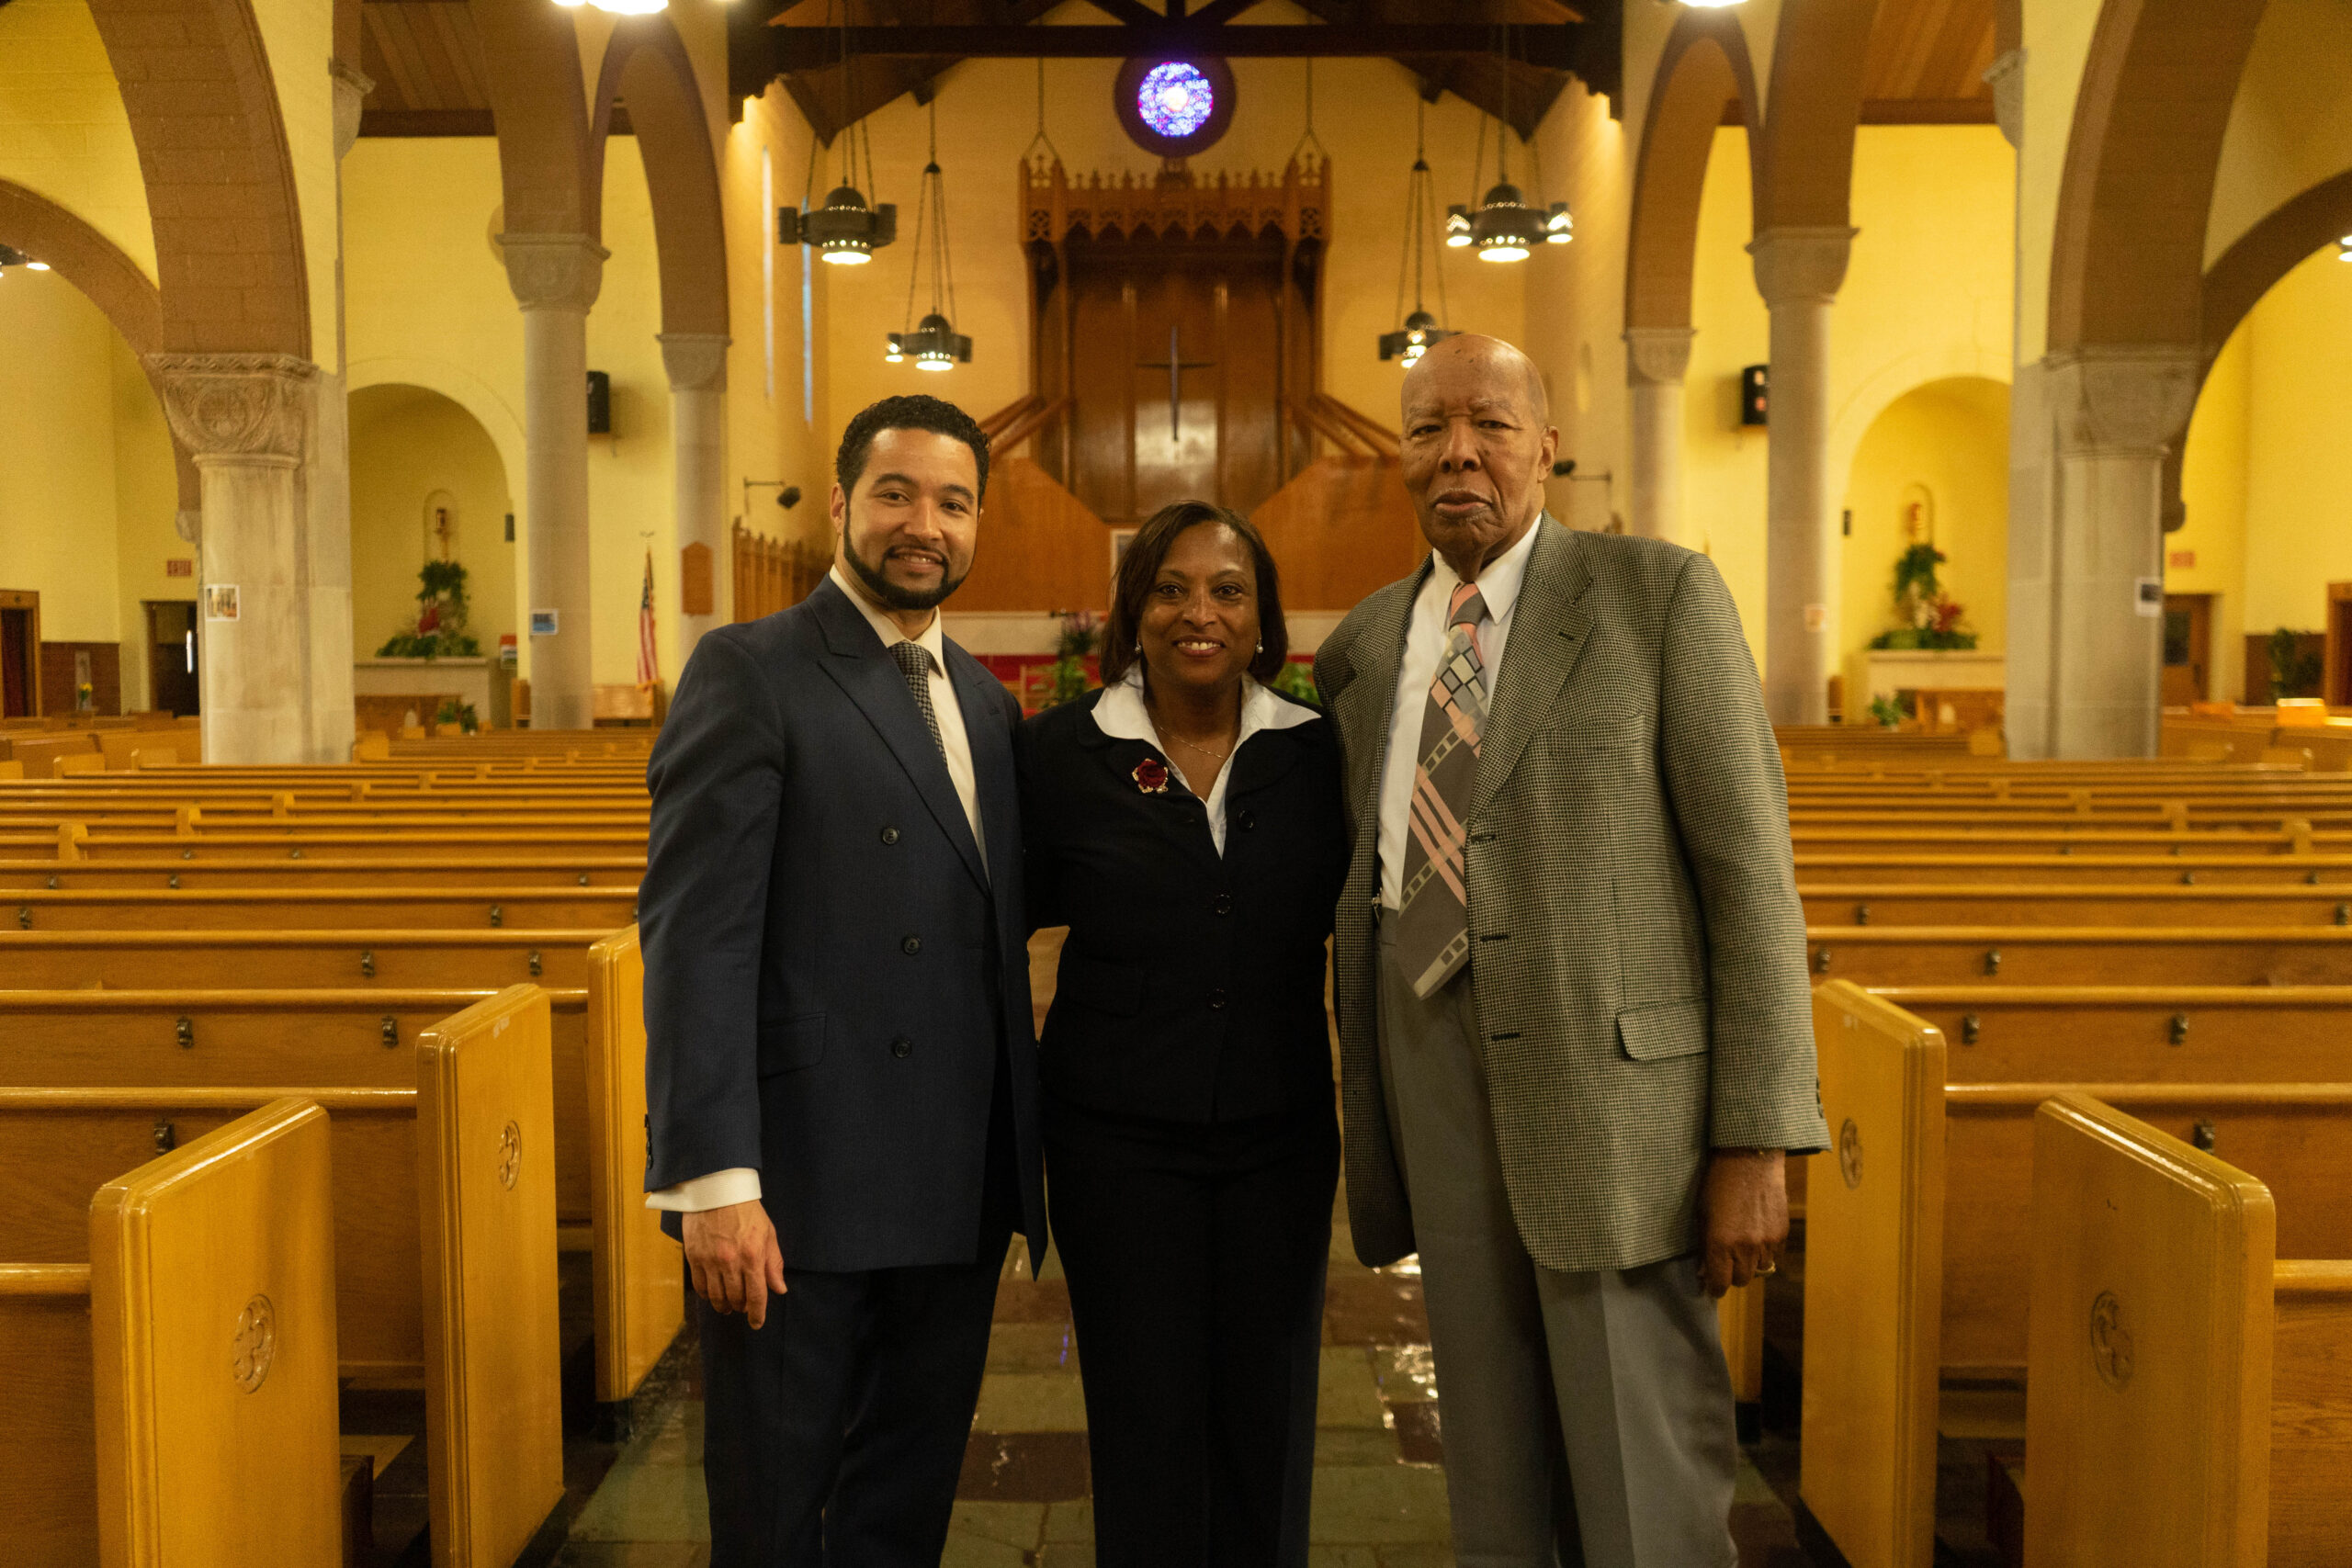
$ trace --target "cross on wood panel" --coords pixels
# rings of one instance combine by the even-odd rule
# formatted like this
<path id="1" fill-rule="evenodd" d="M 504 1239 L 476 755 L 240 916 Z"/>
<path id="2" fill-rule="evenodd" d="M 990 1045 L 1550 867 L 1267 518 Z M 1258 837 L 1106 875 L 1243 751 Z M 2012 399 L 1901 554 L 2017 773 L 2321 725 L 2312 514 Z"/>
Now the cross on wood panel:
<path id="1" fill-rule="evenodd" d="M 1186 369 L 1213 367 L 1216 361 L 1189 361 L 1182 358 L 1179 341 L 1180 328 L 1172 324 L 1169 335 L 1168 357 L 1165 361 L 1138 362 L 1137 368 L 1166 369 L 1169 373 L 1169 404 L 1171 441 L 1181 440 L 1181 422 L 1182 374 Z"/>

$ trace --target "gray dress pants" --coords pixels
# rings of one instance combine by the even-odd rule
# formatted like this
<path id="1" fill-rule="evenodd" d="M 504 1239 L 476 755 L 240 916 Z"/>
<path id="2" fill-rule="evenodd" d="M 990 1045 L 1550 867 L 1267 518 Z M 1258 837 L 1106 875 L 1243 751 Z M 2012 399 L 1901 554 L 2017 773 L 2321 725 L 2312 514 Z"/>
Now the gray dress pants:
<path id="1" fill-rule="evenodd" d="M 1432 1339 L 1455 1559 L 1461 1568 L 1730 1568 L 1738 1556 L 1727 1526 L 1737 1463 L 1734 1395 L 1720 1344 L 1715 1305 L 1703 1290 L 1695 1254 L 1624 1270 L 1554 1271 L 1531 1259 L 1512 1219 L 1493 1135 L 1469 970 L 1426 1000 L 1417 998 L 1393 954 L 1393 912 L 1382 911 L 1378 1035 L 1387 1116 L 1409 1201 Z"/>

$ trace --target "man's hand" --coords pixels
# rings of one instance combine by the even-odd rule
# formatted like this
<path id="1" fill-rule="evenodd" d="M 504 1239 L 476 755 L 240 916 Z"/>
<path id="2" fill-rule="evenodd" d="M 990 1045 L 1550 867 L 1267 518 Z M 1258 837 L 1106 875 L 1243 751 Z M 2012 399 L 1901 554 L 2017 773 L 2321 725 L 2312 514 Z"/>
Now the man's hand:
<path id="1" fill-rule="evenodd" d="M 1777 1268 L 1777 1254 L 1786 1239 L 1789 1226 L 1783 1154 L 1779 1150 L 1723 1149 L 1713 1153 L 1705 1177 L 1702 1201 L 1704 1237 L 1702 1280 L 1709 1293 L 1716 1298 Z"/>
<path id="2" fill-rule="evenodd" d="M 762 1201 L 753 1201 L 682 1215 L 682 1231 L 684 1252 L 695 1290 L 717 1313 L 744 1313 L 752 1330 L 763 1327 L 770 1295 L 782 1296 L 786 1291 L 779 1243 Z"/>

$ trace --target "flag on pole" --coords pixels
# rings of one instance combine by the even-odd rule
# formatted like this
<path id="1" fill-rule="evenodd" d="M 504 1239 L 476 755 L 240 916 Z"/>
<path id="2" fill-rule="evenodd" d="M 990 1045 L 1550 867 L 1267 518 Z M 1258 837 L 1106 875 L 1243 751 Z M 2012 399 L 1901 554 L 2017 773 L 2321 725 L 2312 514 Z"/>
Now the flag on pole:
<path id="1" fill-rule="evenodd" d="M 639 615 L 637 671 L 637 683 L 641 686 L 654 684 L 659 679 L 653 610 L 653 568 L 649 546 L 647 552 Z"/>

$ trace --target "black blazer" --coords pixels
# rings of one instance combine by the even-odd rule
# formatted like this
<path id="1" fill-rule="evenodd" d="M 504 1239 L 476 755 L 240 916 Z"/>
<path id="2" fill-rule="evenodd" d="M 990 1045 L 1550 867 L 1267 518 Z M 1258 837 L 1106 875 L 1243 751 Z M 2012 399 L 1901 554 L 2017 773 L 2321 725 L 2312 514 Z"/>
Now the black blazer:
<path id="1" fill-rule="evenodd" d="M 971 1261 L 979 1234 L 989 1123 L 1000 1040 L 1010 1055 L 1025 1235 L 1039 1252 L 1046 1235 L 1012 740 L 1020 709 L 1001 684 L 952 642 L 945 660 L 970 740 L 988 856 L 986 867 L 941 757 L 899 668 L 855 606 L 828 580 L 797 607 L 706 634 L 685 670 L 649 764 L 652 806 L 648 863 L 639 896 L 648 1043 L 649 1190 L 728 1168 L 757 1167 L 787 1267 L 839 1271 Z"/>
<path id="2" fill-rule="evenodd" d="M 1148 742 L 1108 738 L 1093 721 L 1099 693 L 1026 720 L 1017 735 L 1031 924 L 1070 927 L 1040 1051 L 1050 1094 L 1097 1111 L 1203 1124 L 1331 1104 L 1330 1047 L 1325 1012 L 1325 948 L 1347 862 L 1337 739 L 1325 720 L 1255 734 L 1228 763 L 1227 853 L 1217 856 L 1204 804 L 1171 777 L 1162 795 L 1142 792 L 1132 772 L 1147 757 L 1166 761 Z"/>

